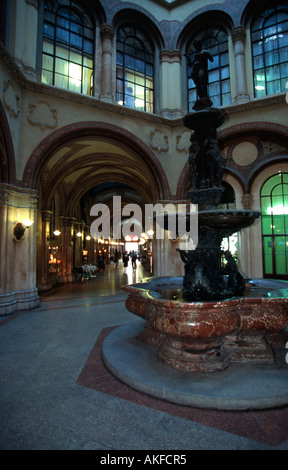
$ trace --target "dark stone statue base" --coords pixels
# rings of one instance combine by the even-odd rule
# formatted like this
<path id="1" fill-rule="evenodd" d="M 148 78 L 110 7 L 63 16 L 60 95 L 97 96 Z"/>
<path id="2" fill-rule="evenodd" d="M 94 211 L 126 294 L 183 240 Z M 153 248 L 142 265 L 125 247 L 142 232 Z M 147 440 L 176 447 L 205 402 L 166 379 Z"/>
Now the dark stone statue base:
<path id="1" fill-rule="evenodd" d="M 217 208 L 217 205 L 220 204 L 221 199 L 224 189 L 223 187 L 218 188 L 217 186 L 213 188 L 205 188 L 194 190 L 188 191 L 188 195 L 189 199 L 193 204 L 198 205 L 198 210 L 206 210 L 213 209 Z"/>

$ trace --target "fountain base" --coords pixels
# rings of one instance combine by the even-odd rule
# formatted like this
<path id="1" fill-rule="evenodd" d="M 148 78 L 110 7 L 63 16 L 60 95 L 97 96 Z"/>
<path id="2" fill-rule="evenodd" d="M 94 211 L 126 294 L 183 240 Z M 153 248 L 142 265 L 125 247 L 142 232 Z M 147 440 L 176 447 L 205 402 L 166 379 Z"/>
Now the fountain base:
<path id="1" fill-rule="evenodd" d="M 188 373 L 168 366 L 158 359 L 157 347 L 148 344 L 139 339 L 145 327 L 146 322 L 142 318 L 114 329 L 106 338 L 103 345 L 103 359 L 108 369 L 120 380 L 132 388 L 149 395 L 166 401 L 182 405 L 206 409 L 231 410 L 241 410 L 266 409 L 288 405 L 288 366 L 264 365 L 233 363 L 227 368 L 216 373 L 208 373 L 198 372 Z"/>
<path id="2" fill-rule="evenodd" d="M 288 338 L 288 318 L 286 310 L 288 301 L 288 284 L 283 281 L 260 280 L 250 280 L 247 284 L 244 297 L 235 297 L 229 300 L 197 302 L 185 302 L 182 297 L 182 277 L 149 278 L 140 283 L 122 288 L 129 293 L 126 303 L 127 309 L 139 317 L 138 320 L 115 329 L 106 339 L 103 345 L 103 357 L 106 364 L 113 374 L 133 388 L 157 397 L 180 404 L 209 408 L 228 409 L 237 409 L 268 408 L 288 404 L 288 362 L 287 358 Z"/>
<path id="3" fill-rule="evenodd" d="M 195 372 L 213 372 L 225 369 L 232 363 L 274 364 L 274 353 L 270 343 L 270 338 L 283 335 L 288 323 L 287 307 L 288 301 L 288 284 L 284 281 L 250 280 L 247 284 L 245 295 L 217 301 L 198 301 L 188 302 L 182 298 L 182 278 L 171 277 L 161 278 L 146 279 L 141 283 L 123 287 L 129 294 L 125 304 L 129 311 L 146 320 L 146 327 L 141 334 L 142 341 L 157 347 L 159 359 L 165 364 L 179 370 Z M 282 341 L 284 351 L 285 337 Z"/>

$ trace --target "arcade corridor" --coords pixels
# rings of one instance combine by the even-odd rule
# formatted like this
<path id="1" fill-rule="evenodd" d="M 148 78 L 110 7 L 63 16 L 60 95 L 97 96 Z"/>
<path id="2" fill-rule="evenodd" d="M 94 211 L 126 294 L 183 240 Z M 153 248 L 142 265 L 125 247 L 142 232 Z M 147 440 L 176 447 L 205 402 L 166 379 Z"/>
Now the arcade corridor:
<path id="1" fill-rule="evenodd" d="M 99 450 L 99 458 L 119 450 L 174 450 L 182 454 L 189 450 L 288 449 L 288 408 L 263 411 L 234 412 L 199 409 L 171 404 L 133 390 L 114 377 L 105 367 L 101 358 L 101 347 L 104 338 L 115 326 L 136 320 L 134 316 L 127 311 L 124 303 L 126 295 L 121 289 L 121 285 L 140 280 L 145 275 L 140 264 L 134 272 L 129 266 L 126 270 L 121 263 L 118 269 L 113 266 L 88 281 L 69 284 L 57 288 L 41 297 L 40 307 L 34 310 L 20 312 L 0 319 L 1 362 L 0 393 L 1 434 L 0 449 L 81 450 Z M 186 452 L 188 461 L 193 457 Z"/>

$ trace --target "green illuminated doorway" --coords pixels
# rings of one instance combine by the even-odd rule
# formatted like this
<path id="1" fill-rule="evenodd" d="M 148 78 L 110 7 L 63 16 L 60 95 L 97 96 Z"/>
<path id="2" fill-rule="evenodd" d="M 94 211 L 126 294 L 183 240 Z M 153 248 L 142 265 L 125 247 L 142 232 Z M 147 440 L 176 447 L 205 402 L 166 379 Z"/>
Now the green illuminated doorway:
<path id="1" fill-rule="evenodd" d="M 288 279 L 288 173 L 279 172 L 268 179 L 263 185 L 261 192 L 262 235 L 263 237 L 264 277 L 283 279 Z"/>

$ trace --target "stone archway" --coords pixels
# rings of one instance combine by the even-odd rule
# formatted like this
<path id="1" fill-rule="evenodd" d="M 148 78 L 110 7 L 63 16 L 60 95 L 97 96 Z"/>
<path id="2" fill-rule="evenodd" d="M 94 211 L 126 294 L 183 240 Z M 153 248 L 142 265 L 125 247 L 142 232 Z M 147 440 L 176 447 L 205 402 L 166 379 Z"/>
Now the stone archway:
<path id="1" fill-rule="evenodd" d="M 147 168 L 151 170 L 158 194 L 158 199 L 167 199 L 170 194 L 169 184 L 164 169 L 155 155 L 147 145 L 143 143 L 140 139 L 131 133 L 117 126 L 101 122 L 93 122 L 89 121 L 76 123 L 66 126 L 53 132 L 40 143 L 33 152 L 28 161 L 24 171 L 22 182 L 24 187 L 38 188 L 40 178 L 46 163 L 60 146 L 75 139 L 79 139 L 93 136 L 95 138 L 101 137 L 107 140 L 111 139 L 112 142 L 116 142 L 119 147 L 124 146 L 132 152 L 133 151 L 138 154 L 139 159 L 146 163 Z"/>
<path id="2" fill-rule="evenodd" d="M 100 123 L 78 123 L 64 128 L 55 132 L 41 142 L 31 156 L 24 171 L 23 185 L 39 189 L 39 212 L 38 231 L 40 235 L 37 241 L 38 276 L 38 286 L 45 288 L 50 287 L 49 274 L 49 248 L 52 243 L 51 236 L 51 217 L 56 215 L 51 212 L 52 200 L 56 207 L 57 228 L 61 225 L 61 236 L 57 240 L 57 245 L 61 243 L 61 281 L 72 281 L 73 267 L 80 262 L 80 255 L 75 252 L 76 242 L 75 233 L 80 230 L 87 235 L 89 220 L 83 220 L 80 204 L 84 205 L 83 200 L 89 194 L 89 204 L 92 204 L 90 189 L 104 183 L 112 183 L 126 185 L 131 188 L 125 195 L 126 202 L 139 201 L 142 205 L 148 203 L 169 198 L 170 193 L 167 178 L 161 165 L 151 150 L 136 137 L 130 133 L 112 125 Z"/>

